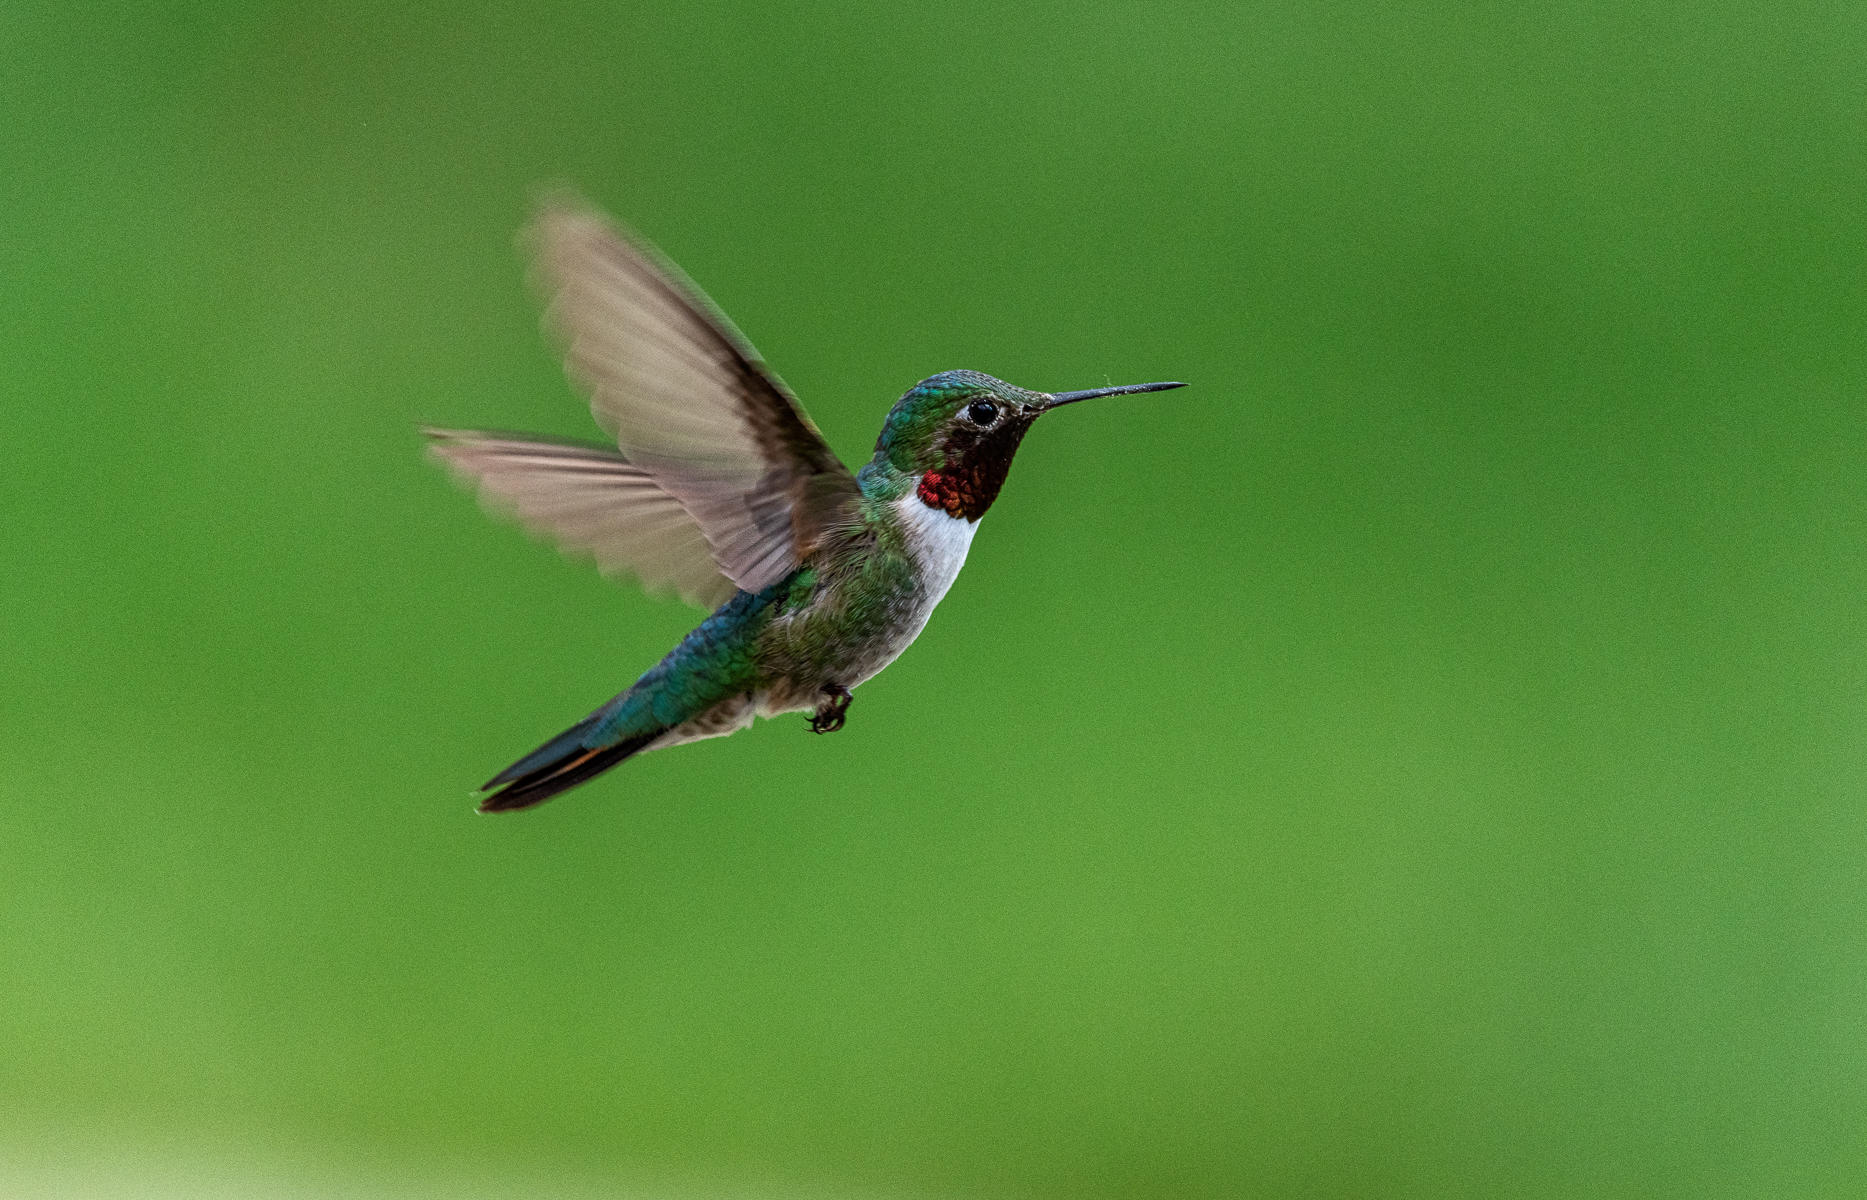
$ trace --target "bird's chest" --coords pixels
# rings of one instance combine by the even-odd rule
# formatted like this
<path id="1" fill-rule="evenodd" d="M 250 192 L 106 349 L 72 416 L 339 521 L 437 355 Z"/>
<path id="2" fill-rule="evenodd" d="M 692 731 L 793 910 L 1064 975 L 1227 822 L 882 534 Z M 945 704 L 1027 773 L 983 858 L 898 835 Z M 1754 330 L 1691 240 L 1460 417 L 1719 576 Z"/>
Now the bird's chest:
<path id="1" fill-rule="evenodd" d="M 894 502 L 907 550 L 916 565 L 919 582 L 915 611 L 918 619 L 909 638 L 918 633 L 935 607 L 951 587 L 965 561 L 978 522 L 954 516 L 941 509 L 928 506 L 914 493 Z"/>
<path id="2" fill-rule="evenodd" d="M 929 507 L 912 494 L 893 503 L 901 534 L 900 569 L 876 606 L 880 619 L 870 623 L 869 636 L 854 650 L 847 668 L 851 686 L 874 675 L 906 649 L 919 636 L 937 606 L 953 584 L 965 560 L 977 524 Z"/>
<path id="3" fill-rule="evenodd" d="M 815 704 L 819 687 L 826 682 L 852 688 L 874 675 L 904 651 L 922 631 L 934 609 L 955 581 L 968 551 L 975 524 L 928 507 L 911 495 L 893 503 L 896 537 L 886 538 L 858 562 L 840 568 L 808 605 L 789 619 L 782 638 L 789 651 L 785 667 L 776 673 L 786 677 L 785 697 L 773 697 L 773 706 Z"/>

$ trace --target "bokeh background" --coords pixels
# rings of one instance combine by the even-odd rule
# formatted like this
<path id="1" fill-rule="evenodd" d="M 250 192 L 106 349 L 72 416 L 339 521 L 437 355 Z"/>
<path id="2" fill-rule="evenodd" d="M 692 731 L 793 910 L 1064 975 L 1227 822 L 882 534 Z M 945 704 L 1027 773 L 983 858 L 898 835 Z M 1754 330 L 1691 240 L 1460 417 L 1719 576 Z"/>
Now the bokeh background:
<path id="1" fill-rule="evenodd" d="M 0 1189 L 14 1195 L 1129 1197 L 1859 1196 L 1867 1178 L 1867 9 L 1855 3 L 1238 4 L 1234 5 L 13 4 L 0 9 L 0 331 L 7 402 L 0 777 Z M 469 788 L 630 681 L 696 620 L 490 521 L 420 453 L 417 422 L 593 433 L 543 339 L 512 242 L 538 185 L 567 181 L 655 238 L 747 330 L 853 462 L 906 385 L 962 365 L 1046 390 L 1179 377 L 1189 390 L 1071 409 L 1035 431 L 957 586 L 912 652 L 863 690 L 844 734 L 810 739 L 799 716 L 640 761 L 529 815 L 476 818 Z"/>

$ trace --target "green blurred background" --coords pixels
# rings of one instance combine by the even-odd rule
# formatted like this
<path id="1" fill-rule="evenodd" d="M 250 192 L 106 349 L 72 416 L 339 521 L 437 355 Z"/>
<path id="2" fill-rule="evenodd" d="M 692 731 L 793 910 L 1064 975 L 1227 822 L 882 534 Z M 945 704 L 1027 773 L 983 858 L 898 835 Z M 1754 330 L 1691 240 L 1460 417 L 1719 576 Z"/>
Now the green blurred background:
<path id="1" fill-rule="evenodd" d="M 1867 10 L 1857 4 L 1313 4 L 1236 5 L 235 5 L 0 8 L 0 323 L 6 355 L 4 829 L 0 855 L 0 1190 L 23 1194 L 1137 1197 L 1858 1196 L 1867 1182 L 1867 124 Z M 637 762 L 534 814 L 476 818 L 467 789 L 631 680 L 695 621 L 491 521 L 419 453 L 417 422 L 592 433 L 539 332 L 512 242 L 537 184 L 566 180 L 659 241 L 774 360 L 846 458 L 865 457 L 886 406 L 918 377 L 964 365 L 1045 390 L 1185 378 L 1188 391 L 1076 408 L 1037 429 L 955 589 L 912 652 L 864 690 L 843 735 L 808 739 L 801 716 Z"/>

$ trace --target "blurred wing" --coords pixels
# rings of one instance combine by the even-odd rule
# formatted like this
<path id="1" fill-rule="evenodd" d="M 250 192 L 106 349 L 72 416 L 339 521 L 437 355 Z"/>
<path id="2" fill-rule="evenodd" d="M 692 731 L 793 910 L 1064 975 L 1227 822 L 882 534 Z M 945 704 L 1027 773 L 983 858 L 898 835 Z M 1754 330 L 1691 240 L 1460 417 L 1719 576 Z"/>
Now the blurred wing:
<path id="1" fill-rule="evenodd" d="M 548 537 L 565 549 L 593 554 L 604 574 L 632 573 L 650 590 L 671 590 L 690 602 L 712 609 L 734 593 L 734 584 L 720 573 L 699 526 L 683 507 L 644 472 L 611 450 L 572 443 L 541 442 L 479 432 L 427 429 L 433 453 L 474 484 L 491 504 L 514 514 L 528 528 Z"/>
<path id="2" fill-rule="evenodd" d="M 546 206 L 532 232 L 538 272 L 549 301 L 549 319 L 565 341 L 568 369 L 589 392 L 597 421 L 615 437 L 624 458 L 683 506 L 704 535 L 718 568 L 739 587 L 754 593 L 788 575 L 858 498 L 855 482 L 783 385 L 724 317 L 671 265 L 588 209 L 560 203 Z"/>

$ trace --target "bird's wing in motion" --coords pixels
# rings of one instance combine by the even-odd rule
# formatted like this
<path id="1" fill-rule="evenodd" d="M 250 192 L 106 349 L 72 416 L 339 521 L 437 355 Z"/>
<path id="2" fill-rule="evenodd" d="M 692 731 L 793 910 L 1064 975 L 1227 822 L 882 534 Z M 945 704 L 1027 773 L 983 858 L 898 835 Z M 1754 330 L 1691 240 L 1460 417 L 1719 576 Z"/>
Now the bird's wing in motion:
<path id="1" fill-rule="evenodd" d="M 859 496 L 855 483 L 781 381 L 764 366 L 748 343 L 673 266 L 590 209 L 561 201 L 546 205 L 532 231 L 532 245 L 552 324 L 565 341 L 568 371 L 589 391 L 596 420 L 614 436 L 625 460 L 681 505 L 703 535 L 719 571 L 741 589 L 758 592 L 792 571 Z"/>
<path id="2" fill-rule="evenodd" d="M 549 442 L 492 433 L 426 429 L 434 454 L 478 484 L 483 497 L 565 548 L 593 554 L 604 574 L 631 573 L 652 590 L 673 590 L 685 600 L 711 609 L 733 594 L 734 586 L 717 568 L 701 530 L 682 505 L 639 468 L 609 449 L 565 442 Z"/>

